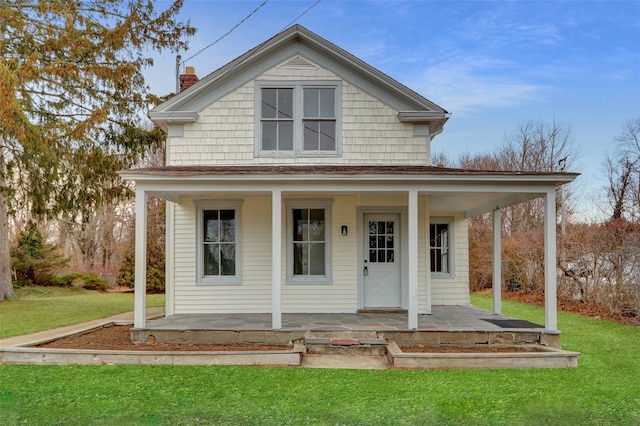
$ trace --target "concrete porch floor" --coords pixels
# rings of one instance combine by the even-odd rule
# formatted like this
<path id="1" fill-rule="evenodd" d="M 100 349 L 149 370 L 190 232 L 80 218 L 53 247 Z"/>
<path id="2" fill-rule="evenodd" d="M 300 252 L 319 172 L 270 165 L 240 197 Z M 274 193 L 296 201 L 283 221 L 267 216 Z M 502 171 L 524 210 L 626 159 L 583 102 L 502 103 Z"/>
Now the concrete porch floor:
<path id="1" fill-rule="evenodd" d="M 481 344 L 538 344 L 551 347 L 560 348 L 559 332 L 547 330 L 530 322 L 531 328 L 504 328 L 484 320 L 511 320 L 515 319 L 470 306 L 433 306 L 431 315 L 420 315 L 417 330 L 408 329 L 407 313 L 320 313 L 282 314 L 282 329 L 272 329 L 271 314 L 180 314 L 148 321 L 144 329 L 131 329 L 132 342 L 141 343 L 152 341 L 160 343 L 210 343 L 227 344 L 245 342 L 282 345 L 301 340 L 321 338 L 383 339 L 409 345 L 460 345 L 471 346 Z"/>
<path id="2" fill-rule="evenodd" d="M 408 331 L 407 313 L 302 313 L 300 314 L 282 314 L 282 331 L 290 332 L 321 331 Z M 148 321 L 146 328 L 153 330 L 214 330 L 237 331 L 264 331 L 271 330 L 271 314 L 231 314 L 179 314 Z M 413 331 L 445 331 L 449 332 L 462 331 L 471 331 L 498 332 L 506 330 L 483 319 L 515 319 L 502 315 L 496 315 L 491 312 L 470 306 L 432 306 L 432 314 L 419 316 L 418 329 Z M 518 328 L 517 330 L 525 332 L 542 332 L 544 327 L 526 329 Z"/>

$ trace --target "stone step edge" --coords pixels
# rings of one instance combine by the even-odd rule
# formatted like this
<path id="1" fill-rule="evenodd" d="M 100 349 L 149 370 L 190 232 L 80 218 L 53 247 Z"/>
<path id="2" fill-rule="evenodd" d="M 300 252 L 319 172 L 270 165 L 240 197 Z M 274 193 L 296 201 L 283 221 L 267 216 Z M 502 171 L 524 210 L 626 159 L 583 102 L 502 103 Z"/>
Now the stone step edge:
<path id="1" fill-rule="evenodd" d="M 307 345 L 315 345 L 338 346 L 348 347 L 357 346 L 385 346 L 389 343 L 385 339 L 375 338 L 374 339 L 370 338 L 357 339 L 345 338 L 305 338 L 303 342 Z"/>

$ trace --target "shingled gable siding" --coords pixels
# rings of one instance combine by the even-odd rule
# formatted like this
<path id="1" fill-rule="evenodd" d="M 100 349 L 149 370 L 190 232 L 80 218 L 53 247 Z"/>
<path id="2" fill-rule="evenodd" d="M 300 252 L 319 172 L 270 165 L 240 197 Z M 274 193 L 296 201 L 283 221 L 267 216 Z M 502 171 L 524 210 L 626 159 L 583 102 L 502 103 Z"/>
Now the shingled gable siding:
<path id="1" fill-rule="evenodd" d="M 197 123 L 184 125 L 183 136 L 170 138 L 170 165 L 240 164 L 305 163 L 310 161 L 309 157 L 285 158 L 254 157 L 255 130 L 254 107 L 254 82 L 248 82 L 201 112 Z M 318 163 L 337 163 L 364 164 L 368 163 L 405 164 L 430 164 L 425 137 L 413 137 L 413 125 L 400 123 L 395 111 L 348 82 L 342 81 L 342 157 L 313 157 L 311 161 Z M 338 76 L 320 68 L 300 68 L 276 67 L 261 75 L 258 80 L 270 81 L 315 80 L 336 80 Z"/>

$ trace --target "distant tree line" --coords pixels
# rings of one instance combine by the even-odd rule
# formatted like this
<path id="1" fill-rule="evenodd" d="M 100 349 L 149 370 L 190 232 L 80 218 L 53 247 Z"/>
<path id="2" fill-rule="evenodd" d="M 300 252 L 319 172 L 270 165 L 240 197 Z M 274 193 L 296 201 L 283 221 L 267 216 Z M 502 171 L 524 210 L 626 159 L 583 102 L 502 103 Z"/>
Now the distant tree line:
<path id="1" fill-rule="evenodd" d="M 559 225 L 558 240 L 558 296 L 560 304 L 578 304 L 589 305 L 593 311 L 623 318 L 640 318 L 640 117 L 626 121 L 621 133 L 616 139 L 615 149 L 606 156 L 603 166 L 607 184 L 604 189 L 606 203 L 600 206 L 607 219 L 597 223 L 583 223 L 573 216 L 572 200 L 575 194 L 570 186 L 558 191 L 557 206 Z M 507 137 L 505 144 L 495 153 L 463 156 L 456 165 L 460 167 L 487 170 L 513 170 L 551 172 L 570 170 L 576 155 L 570 126 L 563 123 L 525 122 Z M 502 242 L 502 281 L 506 291 L 542 295 L 544 290 L 543 223 L 543 200 L 534 200 L 503 209 Z M 492 288 L 492 217 L 488 214 L 469 219 L 471 291 L 482 290 Z M 437 161 L 448 162 L 445 157 L 440 156 Z M 568 217 L 562 217 L 563 206 Z"/>

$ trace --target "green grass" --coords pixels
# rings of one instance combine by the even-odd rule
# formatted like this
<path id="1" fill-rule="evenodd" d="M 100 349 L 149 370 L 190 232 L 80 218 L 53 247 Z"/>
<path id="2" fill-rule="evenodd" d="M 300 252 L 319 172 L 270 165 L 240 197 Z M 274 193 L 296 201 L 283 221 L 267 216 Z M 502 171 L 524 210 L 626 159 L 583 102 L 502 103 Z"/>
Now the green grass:
<path id="1" fill-rule="evenodd" d="M 577 369 L 407 371 L 395 370 L 333 370 L 259 367 L 160 366 L 0 366 L 0 409 L 3 424 L 126 425 L 190 425 L 207 424 L 244 425 L 529 425 L 640 425 L 640 332 L 638 328 L 560 312 L 559 320 L 564 348 L 582 352 Z M 543 320 L 544 312 L 540 307 L 504 301 L 504 314 L 536 322 Z M 480 307 L 491 306 L 489 297 L 474 296 L 473 302 Z"/>
<path id="2" fill-rule="evenodd" d="M 16 299 L 0 303 L 0 338 L 4 338 L 101 318 L 133 310 L 134 306 L 134 296 L 130 293 L 103 293 L 76 288 L 44 287 L 33 287 L 20 288 L 16 292 Z M 164 306 L 164 294 L 153 294 L 147 296 L 147 306 Z"/>

